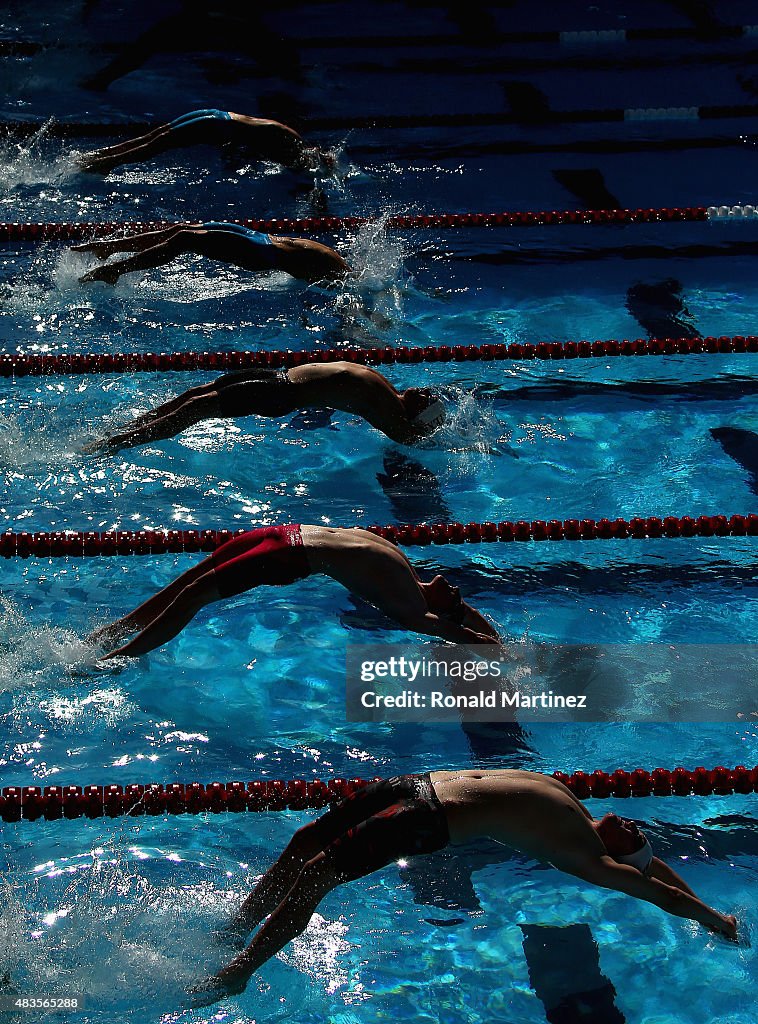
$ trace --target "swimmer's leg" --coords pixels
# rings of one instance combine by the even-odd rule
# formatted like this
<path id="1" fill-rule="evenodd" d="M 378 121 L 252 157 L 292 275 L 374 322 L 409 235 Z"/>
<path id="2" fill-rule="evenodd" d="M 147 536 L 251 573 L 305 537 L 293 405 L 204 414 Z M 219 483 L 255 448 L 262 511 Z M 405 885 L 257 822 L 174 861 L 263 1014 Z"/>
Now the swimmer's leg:
<path id="1" fill-rule="evenodd" d="M 162 125 L 151 132 L 121 144 L 84 154 L 79 163 L 83 170 L 93 173 L 107 174 L 112 170 L 125 163 L 139 162 L 173 147 L 170 142 L 172 132 L 169 125 Z"/>
<path id="2" fill-rule="evenodd" d="M 166 228 L 112 239 L 96 240 L 72 246 L 72 251 L 92 252 L 100 258 L 105 258 L 117 252 L 139 252 L 169 240 L 187 225 L 177 224 Z"/>
<path id="3" fill-rule="evenodd" d="M 305 930 L 316 908 L 329 892 L 344 881 L 345 877 L 338 871 L 331 850 L 326 849 L 304 864 L 291 888 L 258 932 L 250 945 L 212 978 L 215 986 L 230 993 L 242 991 L 250 976 L 294 938 Z"/>
<path id="4" fill-rule="evenodd" d="M 178 635 L 204 606 L 221 598 L 216 582 L 215 574 L 212 568 L 182 588 L 171 603 L 166 607 L 135 637 L 127 643 L 106 655 L 102 660 L 109 660 L 115 657 L 139 657 L 163 645 Z"/>
<path id="5" fill-rule="evenodd" d="M 85 170 L 106 174 L 111 170 L 124 163 L 138 163 L 173 149 L 217 141 L 218 137 L 218 120 L 213 117 L 198 117 L 181 124 L 168 124 L 147 135 L 137 139 L 118 153 L 93 154 L 91 159 L 82 164 Z"/>
<path id="6" fill-rule="evenodd" d="M 223 388 L 250 380 L 258 379 L 260 372 L 257 368 L 246 371 L 235 371 L 221 376 L 207 383 L 189 389 L 178 396 L 138 417 L 129 426 L 131 430 L 146 422 L 161 418 L 174 412 L 190 399 L 208 396 L 209 394 L 217 392 Z"/>
<path id="7" fill-rule="evenodd" d="M 199 579 L 208 574 L 214 566 L 211 558 L 205 558 L 137 608 L 120 619 L 99 629 L 88 636 L 87 642 L 101 645 L 114 643 L 131 633 L 148 625 L 172 603 L 182 591 Z"/>
<path id="8" fill-rule="evenodd" d="M 167 122 L 144 134 L 107 147 L 102 147 L 97 150 L 82 155 L 79 162 L 86 168 L 89 163 L 108 159 L 112 157 L 117 157 L 134 149 L 149 143 L 168 130 L 170 126 Z"/>
<path id="9" fill-rule="evenodd" d="M 81 283 L 99 281 L 114 284 L 122 274 L 140 271 L 166 264 L 181 253 L 198 251 L 195 243 L 196 233 L 191 229 L 182 226 L 165 240 L 126 259 L 98 267 L 79 278 Z"/>
<path id="10" fill-rule="evenodd" d="M 173 410 L 157 418 L 147 419 L 128 430 L 111 436 L 97 443 L 97 448 L 115 451 L 120 449 L 133 447 L 173 436 L 206 419 L 220 416 L 218 396 L 214 391 L 202 395 L 190 397 L 182 396 L 177 400 Z M 93 445 L 89 450 L 95 450 Z"/>

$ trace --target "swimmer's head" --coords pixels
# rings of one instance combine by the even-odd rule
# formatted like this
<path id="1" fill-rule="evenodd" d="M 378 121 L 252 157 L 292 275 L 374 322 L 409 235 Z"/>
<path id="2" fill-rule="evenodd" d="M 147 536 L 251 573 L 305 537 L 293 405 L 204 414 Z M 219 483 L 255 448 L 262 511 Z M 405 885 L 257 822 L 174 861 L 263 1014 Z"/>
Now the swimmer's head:
<path id="1" fill-rule="evenodd" d="M 432 390 L 428 388 L 409 388 L 401 396 L 406 413 L 419 433 L 428 434 L 435 430 L 444 423 L 446 416 L 445 408 L 443 404 Z"/>
<path id="2" fill-rule="evenodd" d="M 461 597 L 459 588 L 455 587 L 442 575 L 437 575 L 428 583 L 420 585 L 427 603 L 428 610 L 435 614 L 448 619 L 459 624 L 463 621 L 466 611 L 466 606 Z"/>
<path id="3" fill-rule="evenodd" d="M 595 828 L 609 855 L 618 862 L 634 867 L 644 875 L 648 873 L 654 856 L 651 845 L 645 835 L 634 822 L 611 813 L 595 823 Z"/>

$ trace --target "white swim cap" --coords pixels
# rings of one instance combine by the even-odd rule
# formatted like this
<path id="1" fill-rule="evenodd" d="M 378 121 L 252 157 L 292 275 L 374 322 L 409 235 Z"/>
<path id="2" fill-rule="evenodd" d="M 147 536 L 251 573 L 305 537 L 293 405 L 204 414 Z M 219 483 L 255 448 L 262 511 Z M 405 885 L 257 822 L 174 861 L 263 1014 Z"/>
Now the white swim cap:
<path id="1" fill-rule="evenodd" d="M 640 833 L 644 841 L 643 846 L 632 854 L 614 857 L 617 862 L 631 866 L 637 869 L 644 875 L 648 873 L 653 857 L 653 850 L 647 838 L 641 831 Z"/>
<path id="2" fill-rule="evenodd" d="M 444 423 L 446 416 L 444 404 L 438 399 L 435 399 L 412 419 L 413 424 L 429 430 L 436 429 Z"/>

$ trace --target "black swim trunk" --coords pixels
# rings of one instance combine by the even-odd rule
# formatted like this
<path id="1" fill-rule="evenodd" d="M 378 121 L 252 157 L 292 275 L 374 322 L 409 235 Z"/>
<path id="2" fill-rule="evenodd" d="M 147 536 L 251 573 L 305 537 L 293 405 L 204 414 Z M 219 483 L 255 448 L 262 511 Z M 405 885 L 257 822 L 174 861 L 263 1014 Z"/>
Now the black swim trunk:
<path id="1" fill-rule="evenodd" d="M 275 417 L 286 415 L 298 409 L 297 390 L 290 381 L 285 369 L 262 369 L 253 371 L 245 371 L 225 375 L 215 382 L 218 391 L 220 415 L 224 417 L 238 417 L 252 415 Z"/>
<path id="2" fill-rule="evenodd" d="M 366 875 L 402 858 L 435 852 L 448 844 L 450 840 L 445 812 L 434 790 L 428 773 L 400 776 L 372 783 L 338 803 L 314 823 L 315 838 L 322 838 L 322 848 L 342 881 L 349 881 Z"/>

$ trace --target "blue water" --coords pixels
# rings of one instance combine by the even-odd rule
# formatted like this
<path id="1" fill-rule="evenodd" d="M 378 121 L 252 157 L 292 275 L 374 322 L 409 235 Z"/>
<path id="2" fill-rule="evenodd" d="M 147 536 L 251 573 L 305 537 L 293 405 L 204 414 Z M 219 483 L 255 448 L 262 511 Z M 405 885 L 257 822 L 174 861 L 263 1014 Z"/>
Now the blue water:
<path id="1" fill-rule="evenodd" d="M 105 180 L 75 173 L 74 155 L 95 140 L 61 141 L 49 133 L 1 144 L 0 220 L 104 220 L 361 213 L 380 219 L 359 233 L 324 238 L 348 256 L 358 273 L 337 295 L 188 258 L 109 288 L 76 283 L 91 261 L 56 244 L 7 246 L 0 253 L 2 350 L 8 352 L 305 348 L 641 336 L 624 303 L 630 285 L 674 277 L 702 334 L 755 334 L 758 293 L 750 255 L 566 261 L 564 257 L 628 245 L 725 245 L 755 240 L 753 225 L 690 225 L 391 234 L 380 218 L 399 211 L 567 208 L 577 204 L 549 173 L 552 168 L 600 166 L 609 187 L 629 206 L 753 202 L 757 153 L 745 124 L 646 125 L 379 132 L 366 128 L 316 136 L 341 150 L 338 175 L 316 182 L 198 149 L 115 171 Z M 183 989 L 225 958 L 209 939 L 307 814 L 3 825 L 0 902 L 0 965 L 21 991 L 86 992 L 85 1021 L 357 1021 L 541 1022 L 546 1012 L 530 985 L 519 924 L 589 924 L 620 1009 L 633 1024 L 752 1021 L 758 966 L 753 948 L 728 946 L 691 924 L 505 853 L 498 863 L 474 851 L 462 864 L 474 872 L 475 900 L 430 859 L 422 903 L 410 877 L 391 868 L 329 895 L 304 936 L 263 969 L 244 994 L 204 1011 L 184 1010 Z M 452 414 L 449 425 L 421 449 L 401 449 L 347 414 L 204 423 L 172 440 L 111 456 L 84 457 L 82 443 L 208 376 L 168 374 L 5 380 L 0 391 L 0 525 L 17 530 L 245 527 L 282 521 L 364 525 L 413 519 L 419 498 L 383 490 L 378 478 L 394 469 L 435 474 L 424 495 L 429 521 L 755 512 L 756 499 L 745 473 L 710 436 L 714 426 L 758 427 L 754 355 L 536 364 L 393 366 L 386 372 L 398 387 L 431 383 L 443 389 Z M 519 735 L 447 726 L 358 725 L 344 722 L 344 651 L 350 642 L 404 642 L 412 651 L 426 648 L 323 578 L 243 597 L 206 610 L 173 644 L 117 672 L 95 673 L 81 637 L 142 601 L 195 561 L 192 556 L 5 562 L 0 600 L 0 757 L 3 785 L 367 776 L 480 764 L 541 770 L 758 763 L 758 732 L 750 721 L 718 725 L 532 725 Z M 507 636 L 573 643 L 756 643 L 754 538 L 410 549 L 421 575 L 444 570 Z M 207 83 L 210 58 L 157 54 L 99 95 L 78 82 L 108 59 L 98 44 L 136 36 L 152 19 L 114 3 L 83 18 L 78 3 L 48 5 L 42 20 L 20 9 L 0 22 L 2 37 L 62 41 L 34 58 L 2 58 L 8 96 L 3 117 L 100 121 L 158 117 L 212 104 L 256 113 L 252 98 L 283 86 L 276 78 L 244 78 L 245 59 L 229 58 L 238 81 Z M 411 112 L 497 110 L 498 73 L 453 71 L 497 49 L 398 47 L 310 48 L 305 80 L 285 83 L 314 116 Z M 746 798 L 636 800 L 631 810 L 706 902 L 741 916 L 752 934 L 758 837 Z M 724 42 L 729 61 L 704 73 L 686 65 L 664 86 L 654 72 L 533 76 L 558 108 L 749 102 L 735 82 L 746 44 Z M 724 134 L 728 148 L 661 154 L 502 157 L 476 150 L 495 139 L 654 139 L 687 135 Z M 379 13 L 333 7 L 326 18 L 270 16 L 269 23 L 290 38 L 373 34 Z M 456 34 L 441 10 L 397 6 L 391 32 Z M 549 23 L 559 28 L 618 27 L 618 15 L 554 5 Z M 626 23 L 686 24 L 673 9 L 638 4 Z M 527 4 L 493 13 L 500 28 L 535 26 Z M 411 71 L 402 60 L 430 56 L 449 61 L 450 73 Z M 750 6 L 734 4 L 723 16 L 730 23 L 750 22 Z M 670 53 L 661 43 L 631 53 Z M 503 252 L 521 262 L 485 262 Z M 680 52 L 710 52 L 695 41 Z"/>

